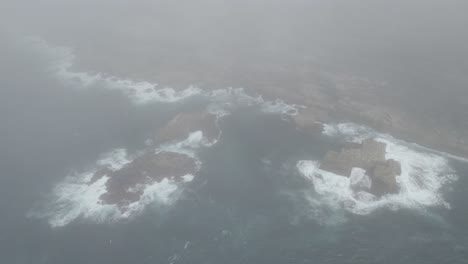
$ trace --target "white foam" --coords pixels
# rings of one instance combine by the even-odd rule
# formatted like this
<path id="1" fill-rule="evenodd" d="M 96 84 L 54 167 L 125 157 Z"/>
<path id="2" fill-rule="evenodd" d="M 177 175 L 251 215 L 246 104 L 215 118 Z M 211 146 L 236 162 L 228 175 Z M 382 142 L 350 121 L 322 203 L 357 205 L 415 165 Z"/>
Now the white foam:
<path id="1" fill-rule="evenodd" d="M 211 103 L 217 103 L 221 105 L 225 105 L 227 108 L 231 106 L 233 107 L 238 105 L 247 106 L 251 106 L 255 105 L 260 104 L 264 101 L 260 95 L 252 96 L 246 93 L 244 88 L 237 88 L 227 87 L 229 88 L 219 89 L 207 92 L 206 95 L 211 98 Z"/>
<path id="2" fill-rule="evenodd" d="M 73 49 L 65 47 L 57 47 L 49 45 L 46 41 L 40 38 L 27 38 L 26 42 L 40 53 L 53 61 L 48 69 L 60 79 L 79 88 L 100 87 L 113 90 L 117 90 L 125 94 L 136 104 L 145 104 L 155 102 L 161 102 L 172 103 L 181 101 L 197 95 L 201 95 L 209 99 L 210 103 L 207 110 L 219 117 L 229 115 L 231 111 L 241 107 L 257 105 L 262 112 L 279 114 L 291 116 L 297 114 L 299 108 L 304 108 L 304 106 L 292 104 L 288 104 L 279 99 L 270 101 L 263 99 L 261 95 L 250 95 L 242 88 L 227 88 L 210 91 L 203 91 L 199 88 L 195 86 L 190 86 L 184 90 L 178 91 L 169 87 L 158 88 L 158 84 L 144 81 L 138 81 L 110 76 L 100 73 L 95 74 L 77 71 L 72 68 L 76 57 L 74 53 Z"/>
<path id="3" fill-rule="evenodd" d="M 323 134 L 332 137 L 344 137 L 347 141 L 359 143 L 366 139 L 376 136 L 377 132 L 368 127 L 360 125 L 353 123 L 339 123 L 337 124 L 323 124 Z"/>
<path id="4" fill-rule="evenodd" d="M 444 201 L 441 191 L 443 186 L 456 180 L 457 176 L 453 174 L 453 170 L 449 166 L 448 160 L 444 157 L 429 153 L 425 153 L 414 150 L 407 146 L 393 142 L 388 139 L 378 138 L 377 140 L 387 144 L 386 155 L 386 159 L 393 159 L 397 161 L 401 164 L 402 172 L 401 176 L 397 177 L 398 184 L 400 185 L 402 195 L 399 196 L 400 202 L 404 203 L 412 207 L 442 205 L 449 208 L 449 204 Z"/>
<path id="5" fill-rule="evenodd" d="M 100 168 L 105 167 L 113 171 L 119 170 L 136 158 L 129 155 L 125 149 L 119 148 L 102 155 L 96 163 L 96 169 L 91 170 L 84 173 L 71 175 L 67 177 L 53 189 L 53 201 L 47 207 L 40 211 L 32 213 L 31 216 L 43 218 L 47 218 L 51 227 L 57 227 L 64 226 L 79 218 L 85 219 L 99 223 L 104 222 L 110 222 L 128 218 L 139 214 L 150 204 L 155 203 L 169 205 L 176 200 L 178 191 L 182 187 L 174 178 L 165 178 L 158 182 L 152 181 L 148 184 L 139 184 L 127 191 L 134 192 L 142 191 L 143 193 L 139 200 L 128 205 L 120 207 L 116 205 L 107 204 L 103 204 L 100 199 L 101 195 L 107 192 L 106 183 L 110 178 L 106 175 L 91 183 L 91 181 L 96 171 Z M 156 153 L 163 152 L 172 152 L 186 155 L 194 159 L 197 167 L 195 172 L 199 170 L 201 166 L 201 162 L 197 156 L 197 150 L 201 147 L 211 147 L 215 142 L 209 142 L 203 135 L 202 131 L 194 131 L 184 140 L 161 145 L 155 151 Z M 194 174 L 187 174 L 182 176 L 182 183 L 188 183 L 194 180 Z"/>
<path id="6" fill-rule="evenodd" d="M 198 160 L 196 156 L 196 152 L 198 148 L 203 147 L 208 147 L 212 145 L 208 142 L 206 138 L 204 138 L 202 131 L 196 131 L 189 134 L 187 138 L 181 141 L 177 142 L 172 142 L 163 144 L 155 150 L 156 153 L 165 152 L 172 152 L 186 155 L 194 159 Z"/>
<path id="7" fill-rule="evenodd" d="M 191 97 L 197 95 L 201 93 L 201 91 L 198 87 L 192 86 L 180 91 L 176 91 L 175 89 L 167 87 L 162 88 L 158 88 L 158 85 L 147 82 L 134 82 L 126 80 L 115 80 L 107 77 L 104 81 L 109 89 L 120 90 L 133 100 L 136 104 L 144 104 L 154 102 L 162 102 L 171 103 L 178 102 Z"/>
<path id="8" fill-rule="evenodd" d="M 143 189 L 143 193 L 139 200 L 130 204 L 123 208 L 123 213 L 121 214 L 121 218 L 127 218 L 135 215 L 142 212 L 147 206 L 157 201 L 161 204 L 169 205 L 177 198 L 175 195 L 179 187 L 176 182 L 172 179 L 165 178 L 158 182 L 154 182 L 140 187 Z"/>
<path id="9" fill-rule="evenodd" d="M 101 158 L 97 163 L 98 166 L 101 166 L 106 167 L 114 171 L 119 170 L 132 161 L 132 158 L 128 156 L 127 151 L 124 149 L 120 148 L 111 151 L 101 156 Z"/>
<path id="10" fill-rule="evenodd" d="M 327 124 L 323 124 L 323 129 L 322 133 L 327 136 L 334 137 L 341 137 L 350 142 L 362 143 L 363 140 L 371 138 L 381 138 L 382 140 L 391 141 L 402 145 L 406 145 L 418 151 L 431 153 L 440 156 L 450 159 L 456 160 L 462 162 L 468 163 L 468 159 L 463 157 L 425 147 L 415 143 L 412 143 L 397 139 L 388 134 L 380 133 L 371 128 L 366 126 L 353 123 L 335 123 Z"/>
<path id="11" fill-rule="evenodd" d="M 194 175 L 192 174 L 187 174 L 182 177 L 182 178 L 184 182 L 192 182 L 194 178 Z"/>
<path id="12" fill-rule="evenodd" d="M 401 140 L 395 139 L 389 135 L 378 133 L 369 128 L 349 123 L 344 124 L 325 125 L 324 134 L 330 136 L 343 136 L 347 141 L 360 142 L 367 138 L 373 138 L 378 141 L 386 143 L 386 159 L 393 159 L 399 162 L 402 170 L 401 175 L 396 177 L 400 189 L 399 193 L 386 195 L 379 198 L 367 192 L 371 185 L 371 180 L 362 169 L 354 168 L 349 178 L 338 175 L 319 169 L 319 163 L 315 161 L 299 161 L 296 166 L 303 176 L 311 180 L 313 186 L 314 206 L 323 206 L 335 209 L 339 208 L 355 214 L 368 214 L 380 208 L 387 208 L 395 211 L 402 208 L 417 209 L 424 209 L 428 207 L 441 207 L 450 208 L 449 204 L 444 200 L 443 191 L 445 186 L 458 180 L 450 166 L 447 158 L 423 150 Z"/>
<path id="13" fill-rule="evenodd" d="M 44 208 L 38 211 L 32 212 L 29 216 L 49 219 L 48 220 L 51 227 L 57 227 L 64 226 L 79 218 L 89 220 L 97 223 L 118 221 L 124 219 L 137 215 L 142 212 L 145 207 L 152 203 L 164 204 L 168 205 L 172 203 L 176 198 L 175 194 L 179 187 L 178 183 L 174 179 L 165 178 L 159 182 L 152 181 L 150 184 L 140 184 L 128 191 L 144 191 L 139 200 L 128 205 L 120 208 L 116 205 L 110 204 L 104 204 L 100 199 L 101 195 L 107 192 L 106 185 L 109 178 L 106 174 L 94 182 L 90 182 L 96 170 L 92 170 L 79 174 L 73 174 L 66 177 L 63 181 L 56 185 L 53 191 L 53 201 Z M 124 149 L 116 149 L 102 156 L 96 163 L 97 168 L 105 166 L 113 170 L 118 170 L 124 167 L 125 164 L 132 162 Z M 193 175 L 188 175 L 183 176 L 183 182 L 188 182 L 193 179 Z"/>
<path id="14" fill-rule="evenodd" d="M 185 99 L 201 93 L 201 89 L 191 86 L 186 89 L 179 91 L 168 87 L 158 88 L 158 84 L 144 81 L 140 82 L 128 79 L 124 79 L 113 76 L 106 77 L 101 73 L 94 74 L 85 72 L 76 71 L 72 69 L 75 60 L 75 56 L 73 49 L 65 47 L 58 47 L 52 46 L 42 39 L 33 37 L 25 39 L 28 44 L 46 57 L 52 60 L 49 70 L 53 73 L 60 79 L 79 88 L 87 88 L 93 86 L 99 86 L 113 90 L 118 90 L 124 93 L 134 102 L 138 104 L 144 104 L 154 102 L 165 102 L 172 103 L 181 101 Z"/>
<path id="15" fill-rule="evenodd" d="M 360 168 L 353 168 L 352 170 L 349 178 L 350 182 L 350 186 L 356 188 L 362 188 L 367 189 L 367 190 L 371 188 L 371 180 L 364 169 Z"/>
<path id="16" fill-rule="evenodd" d="M 304 108 L 304 106 L 301 106 L 292 104 L 288 104 L 283 101 L 284 100 L 278 99 L 277 100 L 271 101 L 265 101 L 261 104 L 261 108 L 263 112 L 268 113 L 278 113 L 280 114 L 293 116 L 298 114 L 299 110 L 298 108 Z"/>
<path id="17" fill-rule="evenodd" d="M 55 201 L 42 211 L 33 213 L 32 216 L 47 218 L 49 223 L 52 227 L 58 227 L 66 225 L 80 217 L 92 220 L 96 222 L 111 221 L 120 215 L 118 209 L 115 205 L 105 205 L 100 202 L 100 196 L 106 192 L 106 183 L 109 178 L 106 175 L 88 186 L 89 173 L 85 173 L 80 175 L 75 175 L 67 177 L 64 181 L 56 186 L 53 191 Z"/>
<path id="18" fill-rule="evenodd" d="M 205 93 L 210 99 L 210 104 L 208 107 L 209 112 L 222 117 L 230 114 L 230 112 L 241 107 L 248 107 L 255 106 L 259 107 L 259 110 L 265 113 L 278 114 L 292 116 L 298 114 L 299 108 L 304 108 L 304 106 L 293 104 L 287 104 L 282 100 L 278 99 L 270 101 L 268 100 L 264 100 L 261 95 L 250 95 L 242 88 L 236 88 L 228 87 L 230 88 L 220 89 Z"/>

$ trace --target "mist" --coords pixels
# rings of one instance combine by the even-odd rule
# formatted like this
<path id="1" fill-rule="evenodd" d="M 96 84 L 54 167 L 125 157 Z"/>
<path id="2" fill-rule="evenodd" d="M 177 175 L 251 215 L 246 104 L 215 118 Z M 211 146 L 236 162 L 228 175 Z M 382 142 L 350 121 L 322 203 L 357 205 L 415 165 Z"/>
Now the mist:
<path id="1" fill-rule="evenodd" d="M 148 71 L 148 64 L 164 67 L 171 67 L 189 73 L 201 68 L 217 69 L 220 61 L 226 67 L 248 67 L 252 64 L 268 64 L 268 60 L 310 67 L 316 62 L 374 75 L 384 78 L 407 79 L 436 74 L 462 78 L 468 64 L 465 49 L 468 39 L 466 29 L 467 23 L 464 12 L 467 4 L 463 1 L 294 1 L 203 1 L 97 1 L 37 1 L 33 3 L 18 1 L 7 2 L 2 9 L 2 25 L 5 30 L 40 35 L 59 44 L 71 44 L 84 56 L 83 60 L 102 71 L 106 70 L 135 75 Z"/>
<path id="2" fill-rule="evenodd" d="M 0 209 L 4 216 L 0 221 L 0 263 L 238 263 L 416 263 L 464 263 L 468 257 L 468 210 L 466 203 L 468 144 L 468 2 L 460 0 L 347 0 L 222 0 L 178 1 L 150 0 L 52 0 L 26 1 L 0 0 Z"/>

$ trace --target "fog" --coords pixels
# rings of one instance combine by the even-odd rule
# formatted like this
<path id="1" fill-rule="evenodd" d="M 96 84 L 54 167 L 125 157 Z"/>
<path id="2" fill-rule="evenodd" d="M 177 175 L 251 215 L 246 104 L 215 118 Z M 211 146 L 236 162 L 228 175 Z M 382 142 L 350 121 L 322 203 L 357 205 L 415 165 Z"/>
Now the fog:
<path id="1" fill-rule="evenodd" d="M 344 263 L 414 263 L 464 263 L 468 257 L 468 218 L 466 206 L 468 139 L 468 2 L 461 0 L 182 0 L 66 0 L 0 0 L 0 211 L 0 263 L 151 263 L 324 263 L 328 261 Z M 205 111 L 205 106 L 229 105 L 229 117 L 217 116 L 220 133 L 215 146 L 199 144 L 195 152 L 201 168 L 193 183 L 181 191 L 181 201 L 122 222 L 86 219 L 93 212 L 80 202 L 77 224 L 55 228 L 50 211 L 37 218 L 36 211 L 51 208 L 68 217 L 60 199 L 51 202 L 55 188 L 67 175 L 92 169 L 109 150 L 121 148 L 136 156 L 157 144 L 157 135 L 179 113 Z M 358 123 L 375 130 L 374 135 L 388 134 L 430 153 L 417 164 L 422 181 L 435 157 L 443 161 L 437 171 L 448 171 L 455 176 L 438 175 L 428 188 L 404 200 L 407 204 L 392 204 L 366 214 L 350 212 L 342 200 L 326 209 L 321 208 L 331 200 L 344 199 L 339 195 L 331 199 L 303 198 L 306 186 L 319 195 L 317 182 L 309 183 L 297 175 L 308 173 L 293 171 L 300 160 L 320 161 L 329 149 L 338 150 L 342 147 L 338 142 L 302 129 L 299 119 L 289 114 L 292 108 L 317 124 Z M 142 104 L 132 102 L 133 91 L 103 88 L 115 84 L 101 76 L 134 82 L 155 83 L 181 91 L 193 85 L 200 88 L 199 94 L 169 103 L 163 100 Z M 83 73 L 96 79 L 90 87 L 76 89 L 77 78 L 65 80 L 50 70 L 57 58 L 24 43 L 30 37 L 42 40 L 51 50 L 66 46 L 72 50 L 73 60 L 67 73 Z M 227 87 L 243 87 L 241 99 L 218 99 L 210 91 L 224 92 Z M 286 110 L 264 110 L 279 98 Z M 400 198 L 378 197 L 380 204 Z M 257 93 L 263 96 L 261 102 L 252 99 Z"/>
<path id="2" fill-rule="evenodd" d="M 78 61 L 87 71 L 102 72 L 142 80 L 152 80 L 164 85 L 184 87 L 191 84 L 219 87 L 236 86 L 274 85 L 282 81 L 261 74 L 277 76 L 281 80 L 287 78 L 287 70 L 327 68 L 385 82 L 390 82 L 393 89 L 399 89 L 412 100 L 419 100 L 420 91 L 428 92 L 428 96 L 444 97 L 448 104 L 455 96 L 466 98 L 464 91 L 468 80 L 464 74 L 468 69 L 468 39 L 465 1 L 414 0 L 410 1 L 286 1 L 204 1 L 36 1 L 32 2 L 14 1 L 5 3 L 2 9 L 2 27 L 8 32 L 41 36 L 57 45 L 73 46 L 78 54 Z"/>
<path id="3" fill-rule="evenodd" d="M 465 1 L 412 0 L 408 1 L 250 1 L 202 1 L 12 1 L 2 4 L 2 27 L 9 31 L 40 35 L 55 43 L 74 46 L 80 54 L 84 54 L 86 61 L 102 71 L 107 70 L 130 75 L 148 72 L 148 63 L 155 67 L 170 67 L 189 72 L 201 68 L 219 68 L 219 63 L 229 66 L 263 63 L 274 60 L 295 65 L 311 66 L 312 62 L 328 64 L 365 74 L 390 79 L 417 79 L 421 76 L 447 77 L 448 81 L 464 77 L 468 60 L 466 50 L 468 35 L 465 30 L 468 23 L 464 12 L 467 6 Z M 448 87 L 456 86 L 456 82 Z"/>

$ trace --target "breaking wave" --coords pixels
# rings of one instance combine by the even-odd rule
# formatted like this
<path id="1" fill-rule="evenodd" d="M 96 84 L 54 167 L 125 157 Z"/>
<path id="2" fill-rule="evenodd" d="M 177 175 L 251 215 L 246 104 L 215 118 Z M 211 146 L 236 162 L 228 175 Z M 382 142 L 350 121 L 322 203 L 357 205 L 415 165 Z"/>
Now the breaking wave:
<path id="1" fill-rule="evenodd" d="M 143 184 L 139 184 L 134 188 L 143 192 L 139 200 L 126 205 L 122 208 L 115 204 L 107 204 L 102 202 L 101 196 L 107 192 L 106 184 L 110 177 L 106 175 L 94 181 L 93 177 L 99 168 L 105 167 L 113 171 L 117 171 L 123 168 L 134 160 L 139 155 L 133 156 L 129 155 L 125 149 L 115 149 L 101 156 L 93 169 L 82 173 L 73 173 L 69 175 L 53 189 L 51 201 L 44 207 L 30 212 L 29 216 L 37 218 L 46 218 L 51 227 L 59 227 L 64 226 L 80 218 L 92 221 L 97 223 L 112 222 L 130 218 L 139 214 L 150 204 L 166 205 L 170 205 L 177 200 L 185 184 L 190 182 L 196 177 L 192 174 L 188 174 L 181 176 L 182 181 L 177 181 L 173 178 L 164 178 L 160 181 L 154 181 Z M 194 159 L 197 166 L 194 172 L 195 174 L 201 167 L 202 163 L 198 158 L 196 152 L 198 148 L 211 146 L 203 135 L 201 131 L 195 131 L 185 139 L 179 142 L 164 144 L 155 149 L 155 153 L 166 152 L 171 152 L 186 155 Z"/>
<path id="2" fill-rule="evenodd" d="M 75 56 L 73 49 L 65 47 L 57 47 L 49 45 L 47 42 L 40 38 L 26 38 L 28 44 L 40 53 L 52 61 L 49 71 L 57 76 L 61 80 L 79 88 L 86 88 L 94 86 L 100 86 L 112 90 L 118 90 L 125 94 L 134 102 L 138 104 L 142 104 L 154 102 L 166 102 L 170 103 L 177 102 L 201 93 L 201 89 L 191 86 L 184 90 L 180 91 L 167 87 L 160 88 L 157 84 L 144 81 L 139 82 L 127 79 L 123 79 L 113 76 L 106 76 L 100 73 L 94 74 L 76 71 L 72 69 L 75 60 Z"/>
<path id="3" fill-rule="evenodd" d="M 148 205 L 153 202 L 157 201 L 163 204 L 169 204 L 175 199 L 174 195 L 178 187 L 177 183 L 172 179 L 166 178 L 159 182 L 154 182 L 144 187 L 144 191 L 140 200 L 130 204 L 123 211 L 116 204 L 106 204 L 101 201 L 100 196 L 107 192 L 106 183 L 110 178 L 106 175 L 93 182 L 92 179 L 97 169 L 94 169 L 83 173 L 74 173 L 68 176 L 53 189 L 52 198 L 52 202 L 48 203 L 45 208 L 30 213 L 30 217 L 46 218 L 51 227 L 60 227 L 68 224 L 79 218 L 90 220 L 97 223 L 106 222 L 111 222 L 128 218 L 133 215 L 140 212 Z M 124 166 L 121 162 L 123 157 L 126 161 L 130 162 L 134 159 L 128 156 L 124 149 L 117 149 L 102 155 L 101 159 L 96 162 L 96 168 L 103 164 L 110 164 L 111 170 L 115 171 L 120 169 Z"/>
<path id="4" fill-rule="evenodd" d="M 196 131 L 189 134 L 187 138 L 181 141 L 177 142 L 166 143 L 159 146 L 155 151 L 156 153 L 165 152 L 171 152 L 186 155 L 194 159 L 201 167 L 201 162 L 198 158 L 196 154 L 197 149 L 201 147 L 210 147 L 217 142 L 209 142 L 207 138 L 204 137 L 202 131 Z"/>
<path id="5" fill-rule="evenodd" d="M 323 134 L 327 136 L 334 137 L 341 137 L 348 141 L 353 142 L 360 143 L 366 139 L 373 138 L 381 138 L 381 141 L 391 141 L 401 145 L 405 145 L 411 148 L 419 151 L 433 154 L 444 157 L 448 159 L 456 160 L 461 162 L 468 163 L 468 159 L 463 157 L 425 147 L 415 143 L 412 143 L 397 139 L 388 134 L 380 133 L 369 127 L 353 123 L 339 123 L 335 124 L 323 124 Z"/>
<path id="6" fill-rule="evenodd" d="M 368 137 L 386 144 L 386 159 L 392 159 L 398 161 L 401 165 L 401 175 L 396 178 L 400 191 L 395 194 L 388 194 L 381 197 L 377 197 L 356 187 L 356 185 L 365 186 L 370 185 L 370 180 L 363 169 L 354 168 L 350 178 L 319 169 L 320 163 L 316 161 L 302 160 L 297 163 L 297 168 L 302 175 L 311 181 L 314 191 L 308 198 L 315 207 L 326 207 L 333 210 L 340 210 L 344 209 L 349 212 L 362 215 L 368 214 L 380 208 L 387 208 L 395 211 L 402 208 L 417 209 L 440 206 L 450 209 L 450 204 L 444 200 L 443 193 L 444 187 L 458 179 L 454 173 L 447 158 L 416 147 L 417 145 L 396 139 L 387 134 L 380 134 L 369 128 L 351 123 L 333 125 L 325 124 L 323 133 L 328 136 L 339 137 L 351 142 L 361 142 Z"/>
<path id="7" fill-rule="evenodd" d="M 173 103 L 182 101 L 197 96 L 201 96 L 207 98 L 210 103 L 208 107 L 209 112 L 218 116 L 222 117 L 230 114 L 230 112 L 240 107 L 251 106 L 258 106 L 261 111 L 265 113 L 271 113 L 291 116 L 296 115 L 302 106 L 292 104 L 288 104 L 279 99 L 270 101 L 263 99 L 261 95 L 250 95 L 242 88 L 226 88 L 209 91 L 205 91 L 195 86 L 190 86 L 187 88 L 179 91 L 169 87 L 159 87 L 157 83 L 153 83 L 144 81 L 135 81 L 112 76 L 107 76 L 101 73 L 94 74 L 85 72 L 74 71 L 72 68 L 76 57 L 72 48 L 64 47 L 58 47 L 50 45 L 43 39 L 30 37 L 25 40 L 27 44 L 52 62 L 48 70 L 62 81 L 78 88 L 102 87 L 111 90 L 118 90 L 127 96 L 136 104 L 145 104 L 158 102 Z"/>
<path id="8" fill-rule="evenodd" d="M 304 108 L 304 106 L 293 104 L 286 104 L 282 99 L 277 99 L 272 101 L 264 99 L 262 95 L 250 95 L 242 88 L 236 88 L 228 87 L 230 88 L 219 89 L 207 92 L 203 94 L 210 99 L 210 103 L 207 110 L 211 113 L 221 117 L 228 115 L 233 111 L 241 107 L 257 107 L 261 112 L 269 114 L 279 114 L 285 116 L 293 116 L 298 114 L 300 108 Z"/>

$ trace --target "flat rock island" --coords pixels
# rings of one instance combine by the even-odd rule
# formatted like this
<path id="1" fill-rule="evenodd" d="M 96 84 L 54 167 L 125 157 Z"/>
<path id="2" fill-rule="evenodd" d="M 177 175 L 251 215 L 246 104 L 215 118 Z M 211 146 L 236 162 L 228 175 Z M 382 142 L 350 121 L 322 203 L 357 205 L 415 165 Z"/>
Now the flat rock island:
<path id="1" fill-rule="evenodd" d="M 372 139 L 368 139 L 360 143 L 349 143 L 339 151 L 328 151 L 321 163 L 320 169 L 339 175 L 346 177 L 351 177 L 354 168 L 359 168 L 365 171 L 365 173 L 371 180 L 370 186 L 367 191 L 377 196 L 381 196 L 390 193 L 396 193 L 399 189 L 395 178 L 401 174 L 401 165 L 399 162 L 392 159 L 386 159 L 385 156 L 386 144 Z"/>

